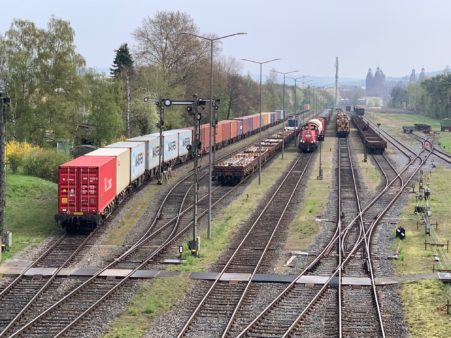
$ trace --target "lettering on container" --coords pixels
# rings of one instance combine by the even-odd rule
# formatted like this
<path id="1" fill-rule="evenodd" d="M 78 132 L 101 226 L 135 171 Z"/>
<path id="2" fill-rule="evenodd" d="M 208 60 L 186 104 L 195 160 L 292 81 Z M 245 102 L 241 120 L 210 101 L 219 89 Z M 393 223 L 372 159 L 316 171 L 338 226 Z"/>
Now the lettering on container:
<path id="1" fill-rule="evenodd" d="M 153 148 L 153 157 L 158 157 L 159 155 L 159 146 L 157 146 Z"/>
<path id="2" fill-rule="evenodd" d="M 187 137 L 183 139 L 183 146 L 184 148 L 191 143 L 191 141 L 189 137 Z"/>
<path id="3" fill-rule="evenodd" d="M 135 166 L 137 167 L 141 165 L 143 163 L 144 159 L 143 153 L 139 153 L 136 157 L 135 162 Z"/>
<path id="4" fill-rule="evenodd" d="M 176 150 L 177 146 L 176 141 L 171 141 L 173 142 L 169 142 L 168 145 L 168 150 L 169 152 L 172 151 Z"/>
<path id="5" fill-rule="evenodd" d="M 112 180 L 110 177 L 109 179 L 105 178 L 104 181 L 104 188 L 105 188 L 104 190 L 105 192 L 111 189 L 112 187 Z"/>

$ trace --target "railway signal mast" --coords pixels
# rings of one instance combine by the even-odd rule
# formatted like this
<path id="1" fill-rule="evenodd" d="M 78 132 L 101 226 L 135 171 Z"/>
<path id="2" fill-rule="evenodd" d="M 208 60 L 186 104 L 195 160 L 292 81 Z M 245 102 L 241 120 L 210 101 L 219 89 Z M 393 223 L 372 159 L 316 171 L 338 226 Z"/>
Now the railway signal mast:
<path id="1" fill-rule="evenodd" d="M 193 238 L 188 244 L 190 250 L 193 256 L 199 257 L 199 237 L 197 236 L 198 218 L 198 166 L 199 151 L 201 147 L 200 138 L 200 124 L 202 117 L 201 113 L 199 111 L 199 106 L 205 109 L 206 104 L 214 105 L 216 110 L 219 105 L 220 99 L 208 100 L 198 98 L 197 94 L 193 94 L 193 100 L 176 100 L 168 99 L 152 100 L 160 109 L 160 121 L 157 126 L 160 128 L 160 137 L 159 166 L 160 170 L 159 177 L 161 177 L 162 163 L 161 155 L 164 151 L 162 137 L 162 127 L 164 123 L 163 119 L 164 115 L 164 109 L 173 106 L 186 106 L 187 111 L 194 119 L 194 137 L 191 145 L 187 145 L 188 150 L 194 158 L 193 191 L 194 198 L 193 209 Z M 143 101 L 148 102 L 152 99 L 145 97 Z M 211 143 L 209 147 L 211 153 L 212 150 Z"/>

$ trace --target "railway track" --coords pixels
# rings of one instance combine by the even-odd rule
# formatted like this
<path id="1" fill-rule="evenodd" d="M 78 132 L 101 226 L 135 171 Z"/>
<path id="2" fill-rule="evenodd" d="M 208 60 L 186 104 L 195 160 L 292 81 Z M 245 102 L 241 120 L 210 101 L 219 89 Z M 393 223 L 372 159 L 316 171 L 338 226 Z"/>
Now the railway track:
<path id="1" fill-rule="evenodd" d="M 447 163 L 451 163 L 451 155 L 448 153 L 442 150 L 437 147 L 433 146 L 433 142 L 429 139 L 421 136 L 415 133 L 412 133 L 412 137 L 413 135 L 418 141 L 422 143 L 426 142 L 430 142 L 430 143 L 433 148 L 433 154 L 440 159 L 446 162 Z"/>
<path id="2" fill-rule="evenodd" d="M 18 321 L 30 310 L 40 297 L 46 293 L 49 294 L 59 287 L 60 282 L 55 280 L 58 274 L 63 268 L 68 266 L 75 257 L 94 235 L 95 231 L 87 235 L 80 235 L 64 234 L 51 246 L 33 262 L 18 276 L 0 292 L 0 300 L 2 305 L 0 315 L 0 337 L 5 336 Z M 53 273 L 49 276 L 39 278 L 27 277 L 27 272 L 34 268 L 40 267 L 54 267 Z"/>
<path id="3" fill-rule="evenodd" d="M 297 312 L 297 316 L 290 311 L 293 301 L 297 304 L 305 302 L 304 296 L 307 292 L 306 288 L 296 281 L 317 265 L 324 255 L 334 248 L 337 240 L 341 238 L 338 225 L 336 233 L 333 238 L 316 259 L 259 314 L 237 336 L 241 337 L 271 335 L 282 337 L 291 336 L 301 336 L 309 332 L 306 323 L 311 322 L 316 309 L 320 307 L 323 299 L 335 298 L 332 290 L 337 286 L 337 279 L 341 280 L 340 273 L 357 254 L 363 245 L 367 255 L 366 259 L 368 272 L 371 282 L 371 288 L 356 295 L 356 299 L 352 302 L 353 293 L 349 293 L 347 288 L 342 288 L 337 296 L 339 303 L 347 304 L 351 301 L 353 307 L 356 300 L 365 305 L 358 311 L 339 313 L 339 336 L 359 336 L 370 334 L 385 337 L 385 331 L 383 318 L 378 299 L 378 294 L 374 279 L 375 273 L 371 259 L 371 242 L 374 231 L 377 225 L 405 189 L 407 184 L 415 175 L 431 154 L 423 151 L 413 159 L 399 172 L 395 174 L 392 167 L 387 173 L 387 185 L 351 222 L 343 228 L 345 230 L 365 216 L 364 224 L 365 229 L 352 248 L 343 258 L 342 262 L 329 277 L 323 287 L 319 288 L 308 304 L 303 309 Z M 372 314 L 368 316 L 368 308 L 372 308 Z M 405 176 L 404 182 L 400 183 L 402 179 L 401 175 Z M 368 324 L 360 325 L 355 324 L 363 322 Z M 384 167 L 382 160 L 378 163 Z M 419 160 L 418 166 L 413 164 Z M 304 288 L 304 293 L 298 291 Z M 281 333 L 282 326 L 285 330 Z"/>
<path id="4" fill-rule="evenodd" d="M 224 265 L 218 276 L 205 294 L 177 337 L 215 336 L 220 334 L 224 337 L 234 330 L 233 326 L 242 305 L 251 286 L 252 278 L 264 264 L 266 254 L 273 243 L 272 241 L 281 224 L 288 225 L 287 211 L 299 186 L 311 159 L 311 154 L 299 157 L 272 194 L 260 212 L 252 217 L 247 232 L 236 249 Z M 239 283 L 231 286 L 227 283 L 222 282 L 221 277 L 226 273 L 246 273 L 250 275 L 247 283 Z"/>
<path id="5" fill-rule="evenodd" d="M 40 335 L 44 332 L 49 332 L 48 327 L 52 327 L 50 336 L 59 336 L 65 334 L 87 317 L 87 314 L 91 312 L 121 288 L 126 287 L 131 276 L 137 271 L 145 267 L 178 239 L 185 235 L 192 227 L 192 220 L 186 214 L 192 208 L 192 204 L 187 203 L 192 182 L 190 172 L 172 187 L 166 195 L 154 219 L 150 222 L 147 230 L 135 244 L 109 264 L 100 269 L 91 277 L 73 289 L 46 309 L 25 323 L 18 320 L 12 321 L 5 332 L 13 337 L 21 335 Z M 106 270 L 117 266 L 137 251 L 146 246 L 152 250 L 144 250 L 147 255 L 132 259 L 122 264 L 129 265 L 131 261 L 135 267 L 125 276 L 115 279 L 113 284 L 110 280 L 104 283 L 108 286 L 104 286 L 103 279 L 97 277 Z M 237 185 L 233 187 L 220 187 L 215 190 L 216 199 L 212 203 L 213 208 L 241 185 Z M 202 218 L 207 212 L 206 208 L 198 214 Z M 207 194 L 201 198 L 206 199 Z M 185 217 L 184 222 L 180 221 Z"/>

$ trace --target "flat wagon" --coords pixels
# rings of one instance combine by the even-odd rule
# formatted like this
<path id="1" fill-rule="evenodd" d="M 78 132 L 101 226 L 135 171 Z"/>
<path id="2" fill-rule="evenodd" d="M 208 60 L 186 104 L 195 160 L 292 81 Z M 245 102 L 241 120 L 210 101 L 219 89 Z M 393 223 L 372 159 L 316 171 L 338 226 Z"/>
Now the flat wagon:
<path id="1" fill-rule="evenodd" d="M 387 142 L 377 133 L 369 126 L 369 124 L 364 121 L 361 116 L 352 115 L 351 119 L 353 123 L 357 129 L 359 135 L 368 153 L 378 153 L 380 154 L 384 152 L 387 147 Z"/>

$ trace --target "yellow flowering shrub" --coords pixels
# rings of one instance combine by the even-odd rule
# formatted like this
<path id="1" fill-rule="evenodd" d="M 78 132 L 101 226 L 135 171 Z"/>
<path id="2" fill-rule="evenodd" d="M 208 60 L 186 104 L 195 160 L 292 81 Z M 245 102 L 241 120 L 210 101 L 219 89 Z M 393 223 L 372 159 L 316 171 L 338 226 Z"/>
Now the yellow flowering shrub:
<path id="1" fill-rule="evenodd" d="M 17 173 L 18 169 L 23 165 L 25 159 L 31 152 L 39 150 L 40 148 L 32 145 L 32 144 L 25 142 L 9 141 L 6 145 L 6 162 L 9 167 L 13 173 Z"/>
<path id="2" fill-rule="evenodd" d="M 11 141 L 7 143 L 6 150 L 6 160 L 9 167 L 13 173 L 17 173 L 20 168 L 20 172 L 26 175 L 40 177 L 52 181 L 57 182 L 58 174 L 58 166 L 63 163 L 68 161 L 71 159 L 70 155 L 59 153 L 54 149 L 45 149 L 26 142 L 21 142 Z"/>

